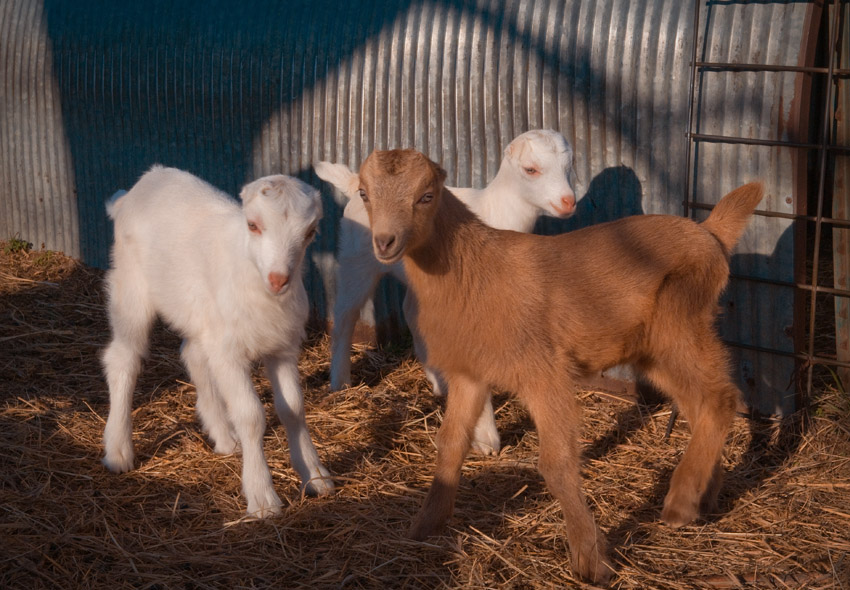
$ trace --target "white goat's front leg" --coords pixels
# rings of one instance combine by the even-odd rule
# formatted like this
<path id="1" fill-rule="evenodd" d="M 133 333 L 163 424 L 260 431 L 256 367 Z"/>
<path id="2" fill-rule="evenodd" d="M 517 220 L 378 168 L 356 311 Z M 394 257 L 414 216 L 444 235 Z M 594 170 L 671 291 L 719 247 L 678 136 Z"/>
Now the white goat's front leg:
<path id="1" fill-rule="evenodd" d="M 264 360 L 274 393 L 274 402 L 278 416 L 286 431 L 290 449 L 291 464 L 302 479 L 302 489 L 307 493 L 313 495 L 324 495 L 333 491 L 334 487 L 330 472 L 322 465 L 312 440 L 306 423 L 303 399 L 296 359 L 271 357 Z"/>
<path id="2" fill-rule="evenodd" d="M 263 440 L 266 425 L 264 408 L 253 387 L 248 366 L 241 366 L 229 360 L 226 354 L 219 354 L 215 360 L 211 359 L 210 364 L 215 385 L 226 405 L 229 417 L 242 448 L 242 486 L 247 502 L 247 515 L 263 518 L 280 512 L 281 502 L 273 487 L 271 475 L 264 455 Z"/>
<path id="3" fill-rule="evenodd" d="M 331 361 L 330 380 L 331 390 L 337 391 L 351 385 L 351 350 L 354 330 L 361 310 L 375 289 L 383 271 L 381 266 L 370 251 L 360 252 L 361 257 L 347 257 L 341 252 L 337 274 L 337 292 L 333 313 L 333 323 L 331 339 Z M 343 225 L 340 231 L 346 231 Z"/>
<path id="4" fill-rule="evenodd" d="M 227 409 L 224 402 L 216 388 L 209 368 L 208 357 L 197 343 L 186 339 L 181 346 L 181 355 L 196 388 L 197 396 L 196 410 L 202 426 L 207 433 L 214 446 L 214 451 L 219 454 L 229 454 L 234 452 L 237 447 L 236 437 L 227 415 Z"/>

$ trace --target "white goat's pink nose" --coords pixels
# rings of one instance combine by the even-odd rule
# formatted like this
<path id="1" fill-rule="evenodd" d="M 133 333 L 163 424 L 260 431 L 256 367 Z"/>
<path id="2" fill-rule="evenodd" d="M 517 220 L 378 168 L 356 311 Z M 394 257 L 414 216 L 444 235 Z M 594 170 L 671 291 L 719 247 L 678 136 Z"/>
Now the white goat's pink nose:
<path id="1" fill-rule="evenodd" d="M 284 274 L 271 272 L 268 276 L 268 282 L 271 287 L 273 292 L 278 293 L 287 284 L 289 280 L 289 276 Z"/>
<path id="2" fill-rule="evenodd" d="M 575 212 L 576 203 L 575 194 L 566 194 L 561 196 L 558 203 L 553 204 L 555 211 L 560 215 L 569 215 Z"/>

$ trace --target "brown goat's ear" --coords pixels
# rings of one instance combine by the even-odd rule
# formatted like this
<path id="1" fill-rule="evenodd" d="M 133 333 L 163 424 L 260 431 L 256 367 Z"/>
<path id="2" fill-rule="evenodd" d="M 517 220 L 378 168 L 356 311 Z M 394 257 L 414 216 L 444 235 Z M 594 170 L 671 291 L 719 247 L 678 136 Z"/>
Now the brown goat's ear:
<path id="1" fill-rule="evenodd" d="M 444 185 L 447 177 L 447 174 L 445 170 L 441 167 L 435 164 L 436 171 L 438 179 L 441 185 Z"/>

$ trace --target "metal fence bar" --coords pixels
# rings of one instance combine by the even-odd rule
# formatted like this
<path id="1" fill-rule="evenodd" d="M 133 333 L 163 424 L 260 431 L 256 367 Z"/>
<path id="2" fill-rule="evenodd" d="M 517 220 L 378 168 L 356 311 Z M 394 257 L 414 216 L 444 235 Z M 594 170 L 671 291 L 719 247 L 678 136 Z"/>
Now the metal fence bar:
<path id="1" fill-rule="evenodd" d="M 839 289 L 830 287 L 826 287 L 818 285 L 812 285 L 808 283 L 797 283 L 744 275 L 738 275 L 731 272 L 730 277 L 732 279 L 752 282 L 809 291 L 814 288 L 817 293 L 833 295 L 841 297 L 850 297 L 850 290 Z"/>
<path id="2" fill-rule="evenodd" d="M 793 220 L 798 221 L 807 221 L 814 222 L 818 219 L 814 216 L 794 214 L 761 210 L 756 210 L 753 215 L 768 217 L 773 217 Z M 846 219 L 840 219 L 821 217 L 821 223 L 843 227 L 850 227 L 850 220 Z M 711 210 L 715 205 L 693 201 L 689 201 L 688 204 L 691 208 L 705 210 Z"/>
<path id="3" fill-rule="evenodd" d="M 751 345 L 733 341 L 723 340 L 724 344 L 730 347 L 757 352 L 797 359 L 804 362 L 808 366 L 814 364 L 819 364 L 850 368 L 850 362 L 837 360 L 832 358 L 819 356 L 810 356 L 806 353 L 784 351 L 756 345 Z"/>
<path id="4" fill-rule="evenodd" d="M 738 144 L 771 147 L 785 147 L 817 150 L 824 149 L 829 151 L 850 152 L 850 146 L 842 146 L 830 144 L 824 147 L 820 144 L 805 143 L 776 140 L 772 140 L 713 135 L 696 133 L 691 133 L 690 138 L 694 141 L 699 141 L 716 143 Z"/>
<path id="5" fill-rule="evenodd" d="M 816 74 L 828 74 L 828 68 L 809 66 L 783 66 L 764 64 L 729 63 L 719 62 L 709 62 L 697 61 L 694 66 L 707 70 L 740 71 L 765 72 L 811 73 Z M 835 69 L 833 73 L 835 77 L 846 77 L 850 76 L 850 69 Z"/>
<path id="6" fill-rule="evenodd" d="M 819 175 L 816 211 L 814 246 L 812 265 L 812 282 L 809 327 L 808 353 L 809 359 L 807 373 L 806 396 L 811 397 L 813 381 L 815 334 L 816 306 L 816 299 L 817 291 L 813 286 L 817 285 L 819 270 L 819 253 L 822 234 L 822 222 L 828 146 L 831 142 L 832 123 L 831 108 L 833 101 L 833 92 L 836 51 L 836 42 L 840 20 L 839 0 L 833 0 L 833 22 L 830 31 L 827 51 L 828 55 L 828 67 L 826 95 L 823 110 L 823 124 L 821 132 L 821 143 L 822 147 L 819 153 Z"/>

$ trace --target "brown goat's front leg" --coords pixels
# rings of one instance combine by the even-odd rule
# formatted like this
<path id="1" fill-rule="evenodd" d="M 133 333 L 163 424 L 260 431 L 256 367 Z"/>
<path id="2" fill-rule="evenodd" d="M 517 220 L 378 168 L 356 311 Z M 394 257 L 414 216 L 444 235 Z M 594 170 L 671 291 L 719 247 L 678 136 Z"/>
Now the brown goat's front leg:
<path id="1" fill-rule="evenodd" d="M 476 422 L 482 411 L 488 392 L 486 384 L 455 375 L 446 375 L 449 387 L 446 410 L 442 426 L 437 435 L 437 456 L 435 476 L 422 507 L 411 528 L 410 535 L 413 539 L 420 540 L 439 532 L 452 513 L 463 461 L 469 451 Z"/>
<path id="2" fill-rule="evenodd" d="M 560 503 L 564 516 L 573 569 L 578 574 L 597 583 L 607 583 L 614 571 L 606 556 L 606 544 L 587 506 L 581 486 L 579 447 L 580 412 L 574 392 L 563 388 L 542 387 L 534 390 L 529 388 L 522 393 L 522 399 L 526 404 L 538 430 L 540 454 L 538 467 L 545 480 L 550 491 Z"/>

